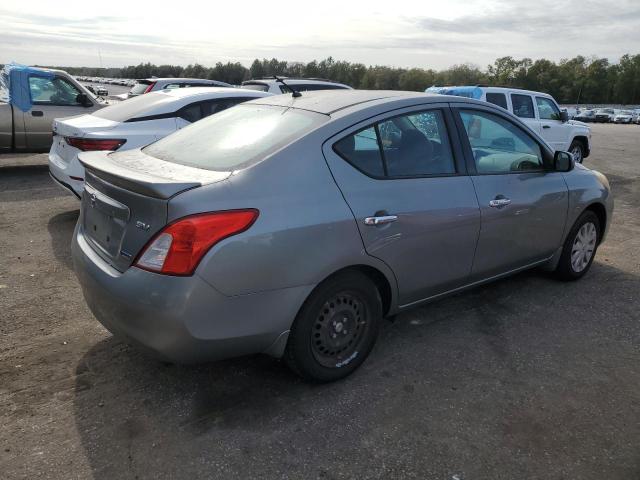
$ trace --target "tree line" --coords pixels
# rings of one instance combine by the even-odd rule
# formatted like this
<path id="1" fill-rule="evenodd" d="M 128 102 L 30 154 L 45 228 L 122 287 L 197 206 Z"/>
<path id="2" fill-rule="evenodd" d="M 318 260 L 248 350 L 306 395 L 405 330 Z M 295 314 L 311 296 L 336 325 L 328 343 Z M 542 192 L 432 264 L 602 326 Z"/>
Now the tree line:
<path id="1" fill-rule="evenodd" d="M 462 85 L 475 85 L 479 84 L 516 87 L 546 92 L 554 96 L 560 103 L 625 104 L 640 104 L 640 54 L 634 55 L 626 54 L 615 64 L 605 58 L 587 57 L 581 56 L 556 62 L 545 59 L 533 60 L 529 58 L 517 59 L 510 56 L 501 57 L 484 69 L 472 64 L 459 64 L 440 71 L 429 68 L 397 68 L 385 66 L 367 66 L 363 64 L 337 60 L 330 57 L 320 61 L 302 62 L 291 62 L 274 59 L 256 59 L 248 69 L 239 62 L 217 63 L 211 68 L 197 63 L 186 66 L 142 64 L 120 68 L 92 68 L 60 67 L 72 74 L 116 78 L 179 77 L 209 78 L 237 85 L 246 80 L 277 75 L 293 77 L 309 77 L 330 79 L 361 89 L 383 89 L 421 91 L 431 86 Z"/>

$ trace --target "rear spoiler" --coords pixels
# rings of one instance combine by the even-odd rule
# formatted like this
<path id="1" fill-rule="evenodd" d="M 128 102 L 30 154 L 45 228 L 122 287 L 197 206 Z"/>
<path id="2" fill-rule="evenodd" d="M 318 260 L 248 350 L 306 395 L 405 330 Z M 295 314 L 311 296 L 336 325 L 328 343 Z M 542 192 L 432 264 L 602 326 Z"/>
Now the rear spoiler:
<path id="1" fill-rule="evenodd" d="M 97 151 L 93 152 L 83 152 L 78 155 L 79 161 L 89 173 L 115 186 L 146 196 L 162 199 L 168 199 L 184 191 L 226 179 L 230 176 L 231 172 L 218 172 L 194 168 L 164 161 L 147 155 L 138 149 L 118 153 Z"/>

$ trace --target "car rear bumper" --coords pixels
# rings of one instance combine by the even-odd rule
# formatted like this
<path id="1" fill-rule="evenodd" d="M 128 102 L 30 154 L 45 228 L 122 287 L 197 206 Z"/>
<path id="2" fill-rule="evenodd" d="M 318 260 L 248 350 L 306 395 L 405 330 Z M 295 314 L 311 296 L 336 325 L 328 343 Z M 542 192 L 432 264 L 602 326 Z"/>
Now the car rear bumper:
<path id="1" fill-rule="evenodd" d="M 48 161 L 50 173 L 53 179 L 66 190 L 68 190 L 78 198 L 80 198 L 84 189 L 84 169 L 76 158 L 66 163 L 52 148 L 48 156 Z"/>
<path id="2" fill-rule="evenodd" d="M 116 270 L 99 257 L 76 226 L 72 244 L 74 266 L 87 303 L 97 320 L 110 331 L 150 350 L 158 357 L 177 363 L 196 363 L 262 352 L 277 356 L 282 356 L 288 331 L 297 312 L 312 287 L 296 287 L 231 297 L 223 295 L 197 275 L 186 277 L 160 275 L 131 266 L 123 273 Z"/>

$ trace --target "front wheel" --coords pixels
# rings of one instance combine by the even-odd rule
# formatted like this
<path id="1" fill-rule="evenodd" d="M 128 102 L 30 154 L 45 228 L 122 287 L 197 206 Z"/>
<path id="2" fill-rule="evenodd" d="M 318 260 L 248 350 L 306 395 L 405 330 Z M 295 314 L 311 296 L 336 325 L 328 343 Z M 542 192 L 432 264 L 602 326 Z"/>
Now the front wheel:
<path id="1" fill-rule="evenodd" d="M 577 163 L 582 163 L 584 158 L 584 146 L 582 142 L 578 140 L 574 140 L 571 145 L 569 149 L 569 153 L 573 154 L 574 161 Z"/>
<path id="2" fill-rule="evenodd" d="M 366 276 L 358 272 L 348 272 L 332 278 L 319 285 L 306 301 L 293 324 L 289 337 L 284 358 L 290 368 L 304 379 L 317 382 L 326 382 L 333 381 L 346 377 L 359 367 L 369 354 L 376 340 L 382 316 L 382 304 L 379 292 L 374 283 Z"/>
<path id="3" fill-rule="evenodd" d="M 601 228 L 599 220 L 596 214 L 591 211 L 586 211 L 576 221 L 565 242 L 559 263 L 556 270 L 557 275 L 560 279 L 570 281 L 580 279 L 589 269 L 595 256 L 600 236 Z"/>

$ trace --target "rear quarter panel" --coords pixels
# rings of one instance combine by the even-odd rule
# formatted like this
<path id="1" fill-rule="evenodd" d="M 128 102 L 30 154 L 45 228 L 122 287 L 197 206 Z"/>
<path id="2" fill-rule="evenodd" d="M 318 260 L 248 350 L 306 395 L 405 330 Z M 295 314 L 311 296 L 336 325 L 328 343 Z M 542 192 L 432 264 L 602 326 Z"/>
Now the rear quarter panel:
<path id="1" fill-rule="evenodd" d="M 366 254 L 355 220 L 332 177 L 322 155 L 321 144 L 326 136 L 318 132 L 282 150 L 266 160 L 234 175 L 225 181 L 183 193 L 169 202 L 169 221 L 194 213 L 243 208 L 257 208 L 260 212 L 258 219 L 248 231 L 220 242 L 204 257 L 196 272 L 221 293 L 230 296 L 300 286 L 314 286 L 336 271 L 351 265 L 369 265 L 381 271 L 390 283 L 394 302 L 396 289 L 394 275 L 382 262 Z"/>

